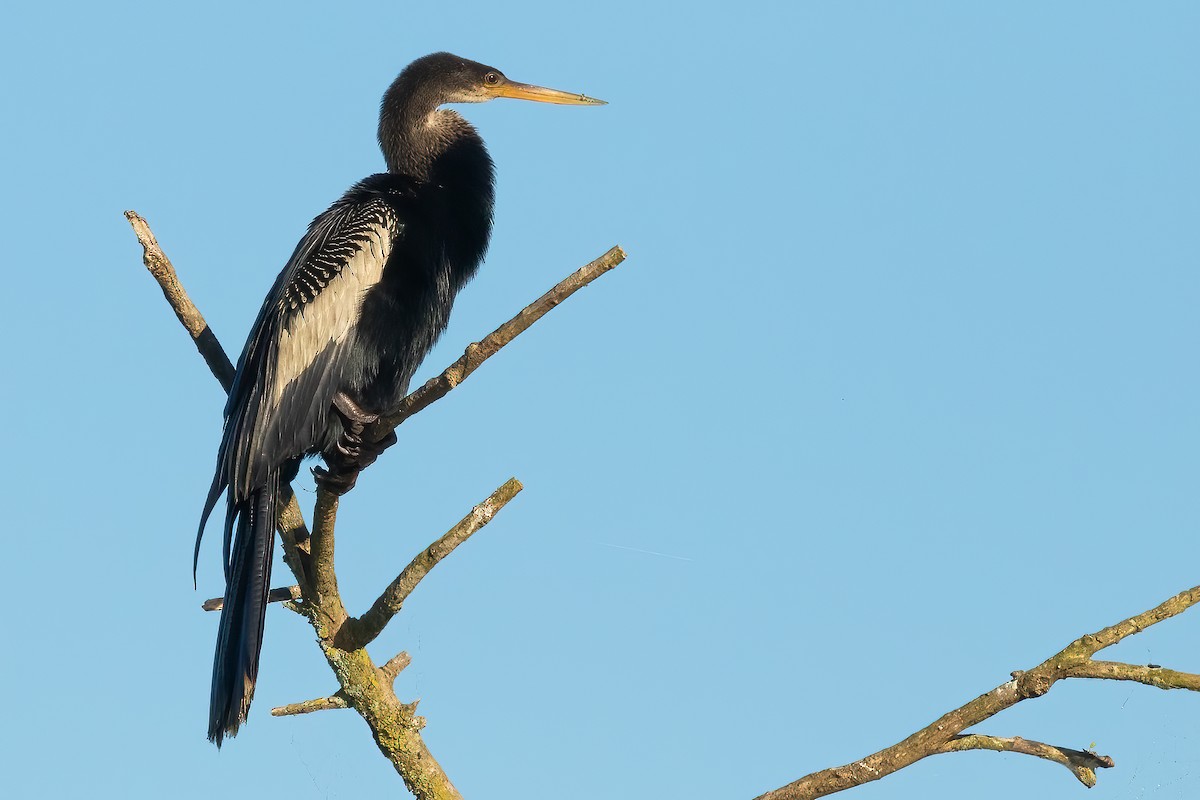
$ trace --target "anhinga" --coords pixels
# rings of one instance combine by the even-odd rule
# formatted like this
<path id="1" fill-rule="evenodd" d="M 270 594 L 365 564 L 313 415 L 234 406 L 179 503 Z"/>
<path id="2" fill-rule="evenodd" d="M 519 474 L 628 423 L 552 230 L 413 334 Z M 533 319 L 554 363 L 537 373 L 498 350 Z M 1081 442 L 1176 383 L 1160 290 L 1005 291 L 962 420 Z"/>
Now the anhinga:
<path id="1" fill-rule="evenodd" d="M 294 478 L 304 456 L 322 454 L 328 469 L 316 471 L 320 482 L 344 492 L 359 469 L 374 460 L 381 447 L 361 440 L 362 427 L 398 406 L 418 365 L 445 328 L 455 296 L 476 271 L 488 245 L 493 213 L 493 163 L 477 131 L 456 112 L 440 108 L 443 104 L 485 102 L 498 96 L 577 106 L 603 104 L 585 96 L 510 81 L 499 70 L 443 52 L 414 60 L 393 82 L 382 98 L 378 136 L 388 171 L 360 181 L 312 223 L 267 295 L 240 357 L 227 405 L 215 476 L 205 504 L 196 544 L 196 559 L 204 526 L 223 490 L 226 494 L 223 555 L 226 585 L 214 662 L 208 738 L 220 745 L 225 735 L 235 735 L 246 716 L 253 694 L 263 635 L 279 489 Z"/>

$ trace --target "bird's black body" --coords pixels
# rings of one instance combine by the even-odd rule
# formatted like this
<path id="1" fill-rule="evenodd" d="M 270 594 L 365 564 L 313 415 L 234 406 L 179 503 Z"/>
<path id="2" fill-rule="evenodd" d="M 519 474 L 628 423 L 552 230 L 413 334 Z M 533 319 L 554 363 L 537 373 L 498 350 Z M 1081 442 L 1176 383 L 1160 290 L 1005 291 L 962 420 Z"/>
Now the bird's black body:
<path id="1" fill-rule="evenodd" d="M 252 699 L 262 639 L 279 489 L 294 477 L 303 456 L 332 453 L 344 431 L 344 419 L 334 408 L 335 395 L 344 394 L 366 413 L 380 414 L 397 408 L 417 367 L 446 326 L 455 295 L 475 273 L 487 247 L 492 221 L 494 167 L 481 139 L 460 116 L 437 106 L 452 99 L 437 80 L 448 68 L 479 79 L 489 68 L 442 53 L 416 62 L 398 78 L 384 99 L 379 136 L 390 171 L 364 179 L 313 222 L 268 294 L 241 355 L 225 411 L 225 426 L 215 476 L 204 510 L 200 531 L 223 491 L 227 496 L 224 549 L 227 584 L 215 656 L 208 736 L 219 745 L 226 734 L 236 734 Z"/>
<path id="2" fill-rule="evenodd" d="M 358 438 L 364 423 L 397 407 L 413 374 L 446 325 L 455 296 L 476 271 L 489 243 L 493 206 L 493 165 L 481 138 L 462 117 L 440 105 L 506 97 L 572 105 L 603 104 L 584 96 L 513 82 L 495 69 L 444 52 L 413 61 L 393 82 L 382 100 L 378 137 L 389 171 L 362 180 L 312 223 L 267 296 L 242 353 L 225 410 L 225 425 L 213 481 L 203 512 L 196 547 L 197 559 L 204 526 L 222 493 L 226 494 L 224 549 L 226 587 L 214 663 L 208 736 L 219 745 L 245 721 L 257 675 L 269 585 L 279 489 L 293 479 L 304 456 L 321 455 L 330 468 L 319 476 L 325 486 L 346 490 L 379 450 Z"/>

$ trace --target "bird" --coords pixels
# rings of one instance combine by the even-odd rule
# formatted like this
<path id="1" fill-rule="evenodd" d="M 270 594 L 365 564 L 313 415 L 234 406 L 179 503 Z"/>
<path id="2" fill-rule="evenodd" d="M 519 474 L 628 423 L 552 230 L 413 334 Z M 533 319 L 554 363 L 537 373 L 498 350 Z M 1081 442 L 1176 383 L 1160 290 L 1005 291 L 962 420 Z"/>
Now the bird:
<path id="1" fill-rule="evenodd" d="M 213 665 L 208 736 L 218 747 L 245 723 L 254 692 L 262 645 L 280 490 L 294 479 L 305 456 L 321 456 L 326 466 L 313 469 L 319 485 L 340 494 L 351 488 L 358 473 L 396 439 L 368 443 L 362 437 L 365 426 L 398 406 L 416 369 L 446 327 L 456 295 L 477 272 L 489 244 L 494 208 L 494 164 L 480 135 L 464 117 L 444 105 L 510 98 L 565 105 L 604 105 L 592 97 L 512 81 L 498 69 L 442 51 L 419 58 L 403 69 L 383 94 L 377 137 L 387 170 L 361 180 L 312 221 L 265 298 L 239 358 L 227 401 L 215 473 L 201 515 L 193 562 L 195 573 L 205 527 L 222 494 L 226 498 L 222 554 L 226 584 Z"/>

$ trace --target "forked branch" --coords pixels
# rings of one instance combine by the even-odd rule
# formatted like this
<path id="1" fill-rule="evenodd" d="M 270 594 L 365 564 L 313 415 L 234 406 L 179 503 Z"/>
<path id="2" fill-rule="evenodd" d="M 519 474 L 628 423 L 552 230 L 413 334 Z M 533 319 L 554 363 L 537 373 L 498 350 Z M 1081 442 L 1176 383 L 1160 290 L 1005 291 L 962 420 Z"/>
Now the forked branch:
<path id="1" fill-rule="evenodd" d="M 1163 688 L 1200 689 L 1200 676 L 1171 670 L 1092 660 L 1092 655 L 1126 638 L 1185 611 L 1200 601 L 1200 585 L 1180 593 L 1148 611 L 1076 640 L 1050 658 L 1030 670 L 1014 672 L 1011 680 L 944 715 L 899 743 L 850 764 L 813 773 L 761 796 L 757 800 L 809 800 L 829 795 L 885 777 L 928 756 L 965 749 L 978 749 L 986 744 L 996 744 L 984 749 L 1008 749 L 1058 761 L 1069 767 L 1082 782 L 1095 781 L 1094 768 L 1112 765 L 1110 757 L 1094 755 L 1095 764 L 1075 752 L 1042 744 L 1047 750 L 1036 748 L 1027 740 L 1020 746 L 1001 747 L 1002 740 L 987 737 L 967 738 L 967 744 L 954 744 L 965 730 L 1026 699 L 1043 695 L 1061 678 L 1104 677 L 1138 681 Z M 1051 754 L 1052 750 L 1067 761 Z"/>
<path id="2" fill-rule="evenodd" d="M 282 600 L 309 620 L 341 688 L 330 696 L 273 709 L 274 716 L 303 714 L 326 709 L 352 707 L 366 720 L 382 753 L 392 762 L 407 787 L 421 800 L 454 800 L 461 797 L 418 734 L 426 720 L 415 715 L 416 704 L 400 703 L 391 684 L 411 660 L 402 652 L 377 668 L 363 646 L 378 635 L 422 578 L 448 554 L 491 520 L 523 487 L 512 478 L 407 566 L 360 621 L 349 618 L 338 590 L 334 561 L 334 535 L 339 497 L 318 487 L 312 535 L 307 530 L 293 491 L 288 487 L 278 523 L 286 561 L 298 580 L 296 586 L 272 590 L 271 600 Z M 567 297 L 620 263 L 626 256 L 615 247 L 599 259 L 577 271 L 480 342 L 468 346 L 464 356 L 404 400 L 403 408 L 367 434 L 377 441 L 406 418 L 429 406 L 468 377 L 478 366 Z M 224 350 L 183 288 L 174 269 L 144 219 L 131 211 L 125 213 L 145 251 L 143 260 L 218 381 L 228 392 L 235 371 Z M 209 610 L 219 609 L 221 600 L 215 597 L 204 605 Z"/>
<path id="3" fill-rule="evenodd" d="M 522 487 L 512 478 L 436 542 L 412 560 L 360 619 L 348 617 L 338 592 L 333 558 L 337 497 L 318 489 L 313 536 L 308 533 L 293 494 L 280 514 L 279 526 L 288 564 L 296 575 L 298 586 L 273 590 L 273 599 L 288 600 L 312 622 L 322 649 L 342 688 L 330 696 L 274 709 L 273 715 L 291 715 L 351 706 L 366 719 L 382 752 L 394 765 L 411 791 L 423 800 L 452 800 L 460 796 L 420 739 L 424 719 L 415 715 L 415 704 L 400 703 L 391 685 L 410 660 L 404 652 L 377 668 L 363 647 L 377 636 L 417 585 L 437 563 L 486 524 Z M 884 777 L 930 755 L 981 749 L 1024 754 L 1061 763 L 1088 787 L 1096 783 L 1096 770 L 1114 766 L 1110 757 L 1015 737 L 997 737 L 963 731 L 1024 700 L 1043 695 L 1061 678 L 1127 680 L 1159 688 L 1200 691 L 1200 675 L 1164 668 L 1094 660 L 1095 653 L 1200 603 L 1200 585 L 1138 615 L 1077 640 L 1033 669 L 1013 673 L 1011 680 L 943 716 L 901 742 L 849 765 L 818 771 L 762 796 L 758 800 L 796 800 L 823 797 Z M 620 263 L 625 257 L 620 248 L 614 248 L 563 281 L 480 342 L 472 344 L 456 362 L 404 399 L 399 411 L 370 427 L 365 436 L 378 442 L 396 426 L 454 389 L 485 361 L 568 296 Z M 172 267 L 144 220 L 133 212 L 125 212 L 145 250 L 144 261 L 212 371 L 227 390 L 234 370 L 218 341 L 184 291 Z"/>
<path id="4" fill-rule="evenodd" d="M 274 716 L 291 716 L 312 713 L 318 711 L 350 708 L 351 704 L 345 691 L 339 691 L 330 696 L 273 708 L 270 713 Z M 394 683 L 400 672 L 411 663 L 411 657 L 405 652 L 401 652 L 378 669 L 380 676 L 389 684 Z"/>

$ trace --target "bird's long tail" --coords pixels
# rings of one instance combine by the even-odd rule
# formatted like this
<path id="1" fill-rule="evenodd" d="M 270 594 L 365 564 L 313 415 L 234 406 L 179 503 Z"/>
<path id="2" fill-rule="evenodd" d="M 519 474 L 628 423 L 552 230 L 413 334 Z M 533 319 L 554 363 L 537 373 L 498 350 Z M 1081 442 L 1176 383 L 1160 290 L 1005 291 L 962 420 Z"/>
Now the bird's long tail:
<path id="1" fill-rule="evenodd" d="M 231 548 L 226 551 L 226 586 L 213 667 L 208 738 L 220 746 L 225 735 L 234 736 L 245 719 L 253 696 L 261 651 L 271 572 L 276 512 L 278 476 L 272 475 L 266 486 L 253 490 L 244 501 L 230 503 L 227 532 L 236 520 L 236 533 Z"/>

